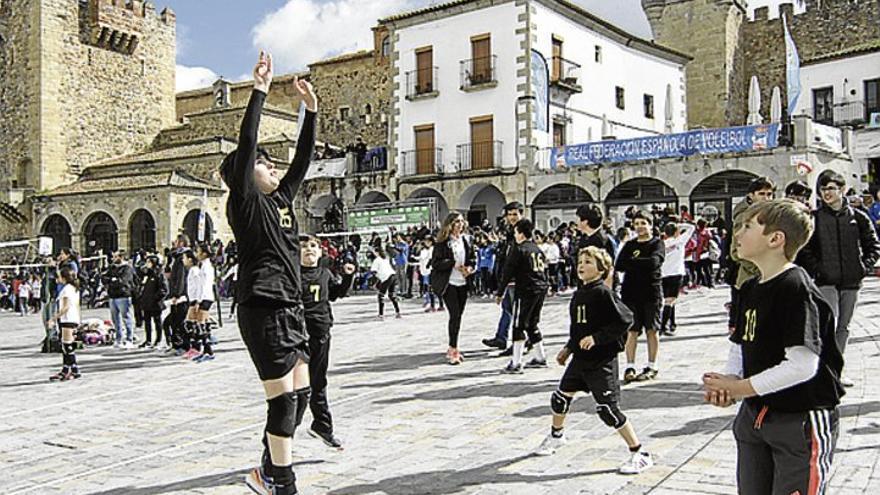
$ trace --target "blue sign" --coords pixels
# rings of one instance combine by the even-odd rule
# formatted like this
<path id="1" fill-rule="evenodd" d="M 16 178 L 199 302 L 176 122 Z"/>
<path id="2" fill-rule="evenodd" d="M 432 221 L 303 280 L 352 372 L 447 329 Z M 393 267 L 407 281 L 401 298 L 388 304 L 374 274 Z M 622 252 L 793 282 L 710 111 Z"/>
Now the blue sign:
<path id="1" fill-rule="evenodd" d="M 547 62 L 544 56 L 536 50 L 532 50 L 531 57 L 531 78 L 532 90 L 535 97 L 534 127 L 536 131 L 549 132 L 549 74 Z"/>
<path id="2" fill-rule="evenodd" d="M 551 152 L 551 168 L 556 169 L 587 165 L 690 156 L 696 154 L 710 154 L 754 151 L 770 149 L 778 146 L 779 123 L 774 124 L 698 130 L 681 133 L 659 135 L 633 139 L 601 141 L 555 148 Z"/>

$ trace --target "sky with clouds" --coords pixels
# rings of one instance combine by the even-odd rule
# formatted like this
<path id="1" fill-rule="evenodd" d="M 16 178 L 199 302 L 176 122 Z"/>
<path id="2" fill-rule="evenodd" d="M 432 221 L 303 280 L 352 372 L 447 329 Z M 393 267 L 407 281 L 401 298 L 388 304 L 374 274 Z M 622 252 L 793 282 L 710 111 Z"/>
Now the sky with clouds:
<path id="1" fill-rule="evenodd" d="M 177 87 L 179 91 L 207 86 L 221 76 L 234 81 L 247 79 L 259 50 L 264 48 L 272 52 L 276 65 L 276 74 L 304 69 L 308 63 L 342 53 L 372 47 L 371 28 L 382 17 L 439 2 L 430 0 L 214 0 L 207 2 L 192 0 L 154 0 L 158 8 L 169 7 L 177 13 Z M 638 0 L 572 0 L 596 15 L 638 36 L 651 39 L 650 28 Z M 781 0 L 757 0 L 759 4 L 777 3 Z"/>

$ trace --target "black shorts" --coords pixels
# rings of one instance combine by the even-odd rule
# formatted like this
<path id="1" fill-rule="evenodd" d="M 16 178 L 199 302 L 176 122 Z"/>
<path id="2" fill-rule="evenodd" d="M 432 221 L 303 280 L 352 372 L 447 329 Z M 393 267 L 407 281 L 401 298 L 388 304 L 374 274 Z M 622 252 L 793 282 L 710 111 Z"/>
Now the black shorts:
<path id="1" fill-rule="evenodd" d="M 663 277 L 661 281 L 663 296 L 665 298 L 676 298 L 679 296 L 682 285 L 683 276 L 676 275 L 675 276 Z"/>
<path id="2" fill-rule="evenodd" d="M 299 360 L 306 362 L 309 360 L 308 346 L 309 337 L 305 325 L 302 307 L 269 307 L 240 305 L 237 316 L 240 333 L 260 377 L 262 381 L 280 378 L 290 372 Z"/>
<path id="3" fill-rule="evenodd" d="M 213 301 L 204 300 L 200 302 L 199 303 L 199 309 L 205 311 L 210 310 L 213 304 Z"/>
<path id="4" fill-rule="evenodd" d="M 643 330 L 658 330 L 660 327 L 660 316 L 662 305 L 662 300 L 657 301 L 643 302 L 623 301 L 633 314 L 633 323 L 629 330 L 630 332 L 634 332 L 640 335 Z"/>
<path id="5" fill-rule="evenodd" d="M 618 403 L 620 395 L 620 386 L 618 376 L 618 361 L 616 357 L 599 368 L 586 367 L 580 360 L 573 358 L 567 367 L 559 383 L 559 390 L 566 393 L 581 392 L 591 393 L 597 403 Z"/>

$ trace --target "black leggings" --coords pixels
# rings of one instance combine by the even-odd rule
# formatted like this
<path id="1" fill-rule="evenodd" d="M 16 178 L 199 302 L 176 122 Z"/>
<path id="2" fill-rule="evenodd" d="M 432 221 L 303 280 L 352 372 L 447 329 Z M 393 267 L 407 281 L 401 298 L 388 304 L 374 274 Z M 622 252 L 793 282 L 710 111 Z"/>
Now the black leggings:
<path id="1" fill-rule="evenodd" d="M 155 344 L 158 345 L 162 339 L 162 329 L 161 312 L 154 312 L 144 311 L 143 313 L 144 325 L 147 344 L 151 341 L 153 327 L 155 326 L 156 330 L 156 337 Z"/>
<path id="2" fill-rule="evenodd" d="M 457 348 L 462 316 L 465 308 L 468 296 L 467 285 L 458 286 L 448 285 L 443 297 L 449 314 L 448 329 L 450 347 Z"/>
<path id="3" fill-rule="evenodd" d="M 384 315 L 384 296 L 387 294 L 393 305 L 397 314 L 399 314 L 400 310 L 396 293 L 397 278 L 396 275 L 392 275 L 383 282 L 380 282 L 377 287 L 378 291 L 379 316 Z"/>

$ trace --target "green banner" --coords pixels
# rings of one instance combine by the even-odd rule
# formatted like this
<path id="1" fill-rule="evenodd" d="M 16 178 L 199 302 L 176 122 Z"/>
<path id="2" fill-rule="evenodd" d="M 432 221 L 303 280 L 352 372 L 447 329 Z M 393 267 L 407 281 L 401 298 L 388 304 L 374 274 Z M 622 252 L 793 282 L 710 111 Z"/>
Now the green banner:
<path id="1" fill-rule="evenodd" d="M 404 230 L 411 226 L 429 225 L 431 220 L 431 214 L 429 206 L 400 206 L 394 207 L 351 211 L 347 212 L 347 231 L 366 231 L 385 230 L 391 227 L 397 230 Z"/>

